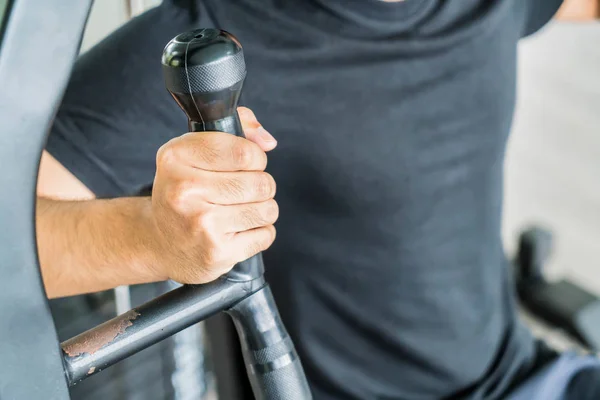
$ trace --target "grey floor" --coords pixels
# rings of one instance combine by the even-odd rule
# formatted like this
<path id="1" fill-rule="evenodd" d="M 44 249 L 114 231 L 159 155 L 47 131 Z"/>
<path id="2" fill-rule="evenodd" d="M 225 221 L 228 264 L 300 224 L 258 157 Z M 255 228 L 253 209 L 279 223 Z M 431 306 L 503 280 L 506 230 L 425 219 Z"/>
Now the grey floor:
<path id="1" fill-rule="evenodd" d="M 504 235 L 507 249 L 514 248 L 516 233 L 529 223 L 541 223 L 556 232 L 556 250 L 548 267 L 551 277 L 566 277 L 600 294 L 600 24 L 596 23 L 582 25 L 553 23 L 537 35 L 523 42 L 520 50 L 518 103 L 513 133 L 509 145 L 506 166 L 505 218 Z"/>

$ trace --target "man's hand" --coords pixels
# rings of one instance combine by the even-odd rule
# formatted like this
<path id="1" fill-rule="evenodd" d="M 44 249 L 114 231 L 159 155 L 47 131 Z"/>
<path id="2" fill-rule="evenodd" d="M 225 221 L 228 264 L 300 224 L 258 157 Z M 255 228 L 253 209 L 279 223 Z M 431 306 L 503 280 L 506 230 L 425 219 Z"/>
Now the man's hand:
<path id="1" fill-rule="evenodd" d="M 274 199 L 276 188 L 275 180 L 265 170 L 267 163 L 266 151 L 274 149 L 276 141 L 263 129 L 249 110 L 240 108 L 240 115 L 244 120 L 246 139 L 219 132 L 189 133 L 170 141 L 160 148 L 157 155 L 157 168 L 152 197 L 152 213 L 157 230 L 156 260 L 153 264 L 164 278 L 169 278 L 182 283 L 204 283 L 215 279 L 230 270 L 233 265 L 267 249 L 275 240 L 275 229 L 273 225 L 278 217 L 278 205 Z"/>
<path id="2" fill-rule="evenodd" d="M 60 297 L 109 289 L 121 285 L 145 283 L 171 279 L 184 283 L 202 283 L 210 281 L 225 273 L 235 264 L 269 247 L 275 238 L 274 223 L 279 215 L 275 200 L 275 183 L 270 175 L 264 172 L 267 161 L 266 152 L 276 147 L 276 141 L 262 128 L 250 110 L 240 107 L 239 112 L 247 140 L 222 133 L 188 133 L 165 144 L 157 154 L 157 168 L 152 197 L 121 198 L 108 200 L 94 200 L 90 191 L 47 153 L 41 163 L 36 216 L 38 249 L 44 283 L 49 297 Z"/>

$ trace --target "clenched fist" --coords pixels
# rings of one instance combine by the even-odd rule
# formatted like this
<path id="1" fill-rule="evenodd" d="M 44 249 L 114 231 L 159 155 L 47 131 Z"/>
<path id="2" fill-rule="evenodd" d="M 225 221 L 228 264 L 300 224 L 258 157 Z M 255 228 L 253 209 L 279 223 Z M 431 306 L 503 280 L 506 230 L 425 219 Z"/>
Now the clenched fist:
<path id="1" fill-rule="evenodd" d="M 183 283 L 199 284 L 211 281 L 226 273 L 236 264 L 266 249 L 273 243 L 276 234 L 273 224 L 277 221 L 279 210 L 275 199 L 276 185 L 272 176 L 265 172 L 267 161 L 266 152 L 276 147 L 276 141 L 259 123 L 251 111 L 240 107 L 239 113 L 247 139 L 220 132 L 208 132 L 188 133 L 170 141 L 160 148 L 157 154 L 157 169 L 153 187 L 152 202 L 152 213 L 157 233 L 156 262 L 162 276 Z"/>

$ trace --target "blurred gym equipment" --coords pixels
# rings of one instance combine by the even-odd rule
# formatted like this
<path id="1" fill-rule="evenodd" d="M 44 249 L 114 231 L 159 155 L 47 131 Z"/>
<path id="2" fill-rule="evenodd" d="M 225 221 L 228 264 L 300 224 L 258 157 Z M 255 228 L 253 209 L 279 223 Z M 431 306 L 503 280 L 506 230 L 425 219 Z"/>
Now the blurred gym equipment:
<path id="1" fill-rule="evenodd" d="M 548 325 L 562 330 L 584 348 L 594 352 L 600 351 L 600 298 L 567 280 L 551 282 L 544 278 L 544 266 L 551 254 L 552 246 L 552 233 L 539 227 L 531 227 L 523 232 L 520 237 L 518 250 L 515 261 L 515 278 L 517 291 L 521 305 L 534 316 Z"/>

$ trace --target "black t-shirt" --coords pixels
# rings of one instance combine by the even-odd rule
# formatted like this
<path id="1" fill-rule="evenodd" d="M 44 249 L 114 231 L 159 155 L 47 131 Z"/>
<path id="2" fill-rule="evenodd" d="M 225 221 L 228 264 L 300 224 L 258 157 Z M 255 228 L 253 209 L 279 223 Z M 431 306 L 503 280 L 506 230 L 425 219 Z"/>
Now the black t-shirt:
<path id="1" fill-rule="evenodd" d="M 529 369 L 535 353 L 533 338 L 518 321 L 501 236 L 503 161 L 515 103 L 517 41 L 544 25 L 558 9 L 561 0 L 408 0 L 391 4 L 373 0 L 207 0 L 195 2 L 167 1 L 120 29 L 79 59 L 46 148 L 99 196 L 127 196 L 153 180 L 156 150 L 166 141 L 187 131 L 185 117 L 165 90 L 159 59 L 164 45 L 179 32 L 198 27 L 220 27 L 237 35 L 244 47 L 248 71 L 242 99 L 280 143 L 269 156 L 268 170 L 277 180 L 280 211 L 277 241 L 264 255 L 269 280 L 282 315 L 299 352 L 317 399 L 428 399 L 454 397 L 496 399 Z"/>

